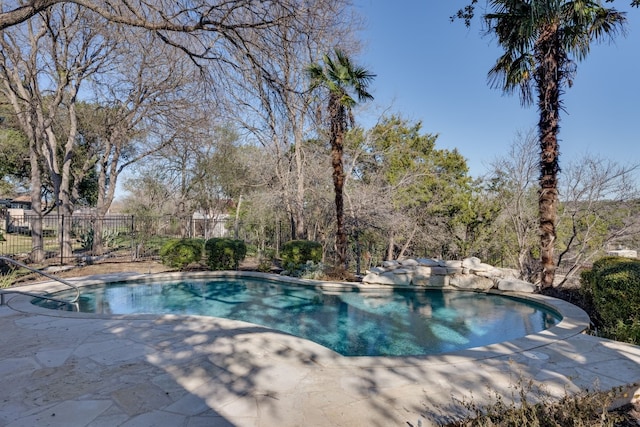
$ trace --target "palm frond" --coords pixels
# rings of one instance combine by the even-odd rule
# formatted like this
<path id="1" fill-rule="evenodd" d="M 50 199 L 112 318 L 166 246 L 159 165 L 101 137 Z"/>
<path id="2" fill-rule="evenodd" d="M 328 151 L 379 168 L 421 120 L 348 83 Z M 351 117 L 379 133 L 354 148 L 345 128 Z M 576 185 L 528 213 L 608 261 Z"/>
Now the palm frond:
<path id="1" fill-rule="evenodd" d="M 326 87 L 330 93 L 335 93 L 340 101 L 345 107 L 350 108 L 354 106 L 356 102 L 354 98 L 348 92 L 353 91 L 359 101 L 373 99 L 373 97 L 367 90 L 368 86 L 375 76 L 375 75 L 363 67 L 354 66 L 347 54 L 339 49 L 334 49 L 334 57 L 327 55 L 323 56 L 324 67 L 317 64 L 313 64 L 308 67 L 307 71 L 311 81 L 312 88 L 316 88 L 322 86 Z"/>
<path id="2" fill-rule="evenodd" d="M 535 70 L 534 56 L 528 53 L 522 54 L 517 54 L 512 51 L 507 51 L 498 59 L 487 75 L 488 81 L 490 87 L 500 89 L 506 94 L 510 95 L 518 91 L 523 105 L 530 105 L 533 101 L 533 77 Z"/>
<path id="3" fill-rule="evenodd" d="M 325 79 L 325 76 L 323 68 L 320 64 L 316 63 L 311 63 L 306 69 L 306 73 L 310 80 L 310 85 L 311 89 L 315 89 L 323 84 Z"/>
<path id="4" fill-rule="evenodd" d="M 537 43 L 544 32 L 554 27 L 559 43 L 555 56 L 564 84 L 570 84 L 575 73 L 575 65 L 571 59 L 582 60 L 587 56 L 592 42 L 607 38 L 611 40 L 617 35 L 625 33 L 626 15 L 613 9 L 602 7 L 598 0 L 493 0 L 488 2 L 490 12 L 483 16 L 487 27 L 487 34 L 495 34 L 498 44 L 506 50 L 487 75 L 491 87 L 500 89 L 509 95 L 519 88 L 521 100 L 527 106 L 532 100 L 532 83 L 521 84 L 533 77 L 537 66 L 533 56 Z"/>
<path id="5" fill-rule="evenodd" d="M 613 9 L 608 9 L 600 8 L 595 15 L 594 19 L 589 30 L 589 32 L 594 39 L 598 40 L 606 36 L 612 38 L 620 34 L 626 37 L 626 26 L 627 20 L 625 12 L 619 12 Z"/>
<path id="6" fill-rule="evenodd" d="M 626 17 L 624 12 L 619 12 L 614 9 L 602 7 L 599 3 L 591 0 L 576 0 L 566 2 L 562 10 L 562 25 L 561 30 L 562 44 L 568 52 L 575 56 L 579 60 L 583 60 L 589 54 L 591 43 L 606 38 L 612 40 L 619 34 L 625 34 Z"/>

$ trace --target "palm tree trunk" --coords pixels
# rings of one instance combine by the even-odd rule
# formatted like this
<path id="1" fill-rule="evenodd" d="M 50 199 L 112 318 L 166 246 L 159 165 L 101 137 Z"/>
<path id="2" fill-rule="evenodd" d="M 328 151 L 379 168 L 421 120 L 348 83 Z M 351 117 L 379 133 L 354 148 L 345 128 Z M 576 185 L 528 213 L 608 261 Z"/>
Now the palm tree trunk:
<path id="1" fill-rule="evenodd" d="M 335 196 L 336 218 L 336 240 L 337 264 L 341 266 L 345 266 L 346 262 L 347 238 L 345 230 L 344 217 L 344 201 L 343 197 L 344 175 L 342 164 L 342 143 L 338 145 L 332 145 L 332 153 L 331 153 L 333 173 L 333 177 Z"/>
<path id="2" fill-rule="evenodd" d="M 552 287 L 555 275 L 554 246 L 556 235 L 556 228 L 558 201 L 558 192 L 557 188 L 559 168 L 558 159 L 558 144 L 560 101 L 560 63 L 563 59 L 558 39 L 557 25 L 548 25 L 538 38 L 535 50 L 536 59 L 538 66 L 536 73 L 537 86 L 539 92 L 538 107 L 540 112 L 539 133 L 541 153 L 540 166 L 539 213 L 539 223 L 541 267 L 541 289 Z"/>
<path id="3" fill-rule="evenodd" d="M 345 130 L 346 116 L 345 108 L 340 104 L 340 100 L 335 94 L 330 95 L 329 108 L 331 119 L 331 130 L 330 134 L 331 150 L 331 160 L 333 172 L 333 179 L 335 196 L 336 218 L 336 241 L 337 265 L 346 267 L 347 238 L 345 230 L 344 217 L 344 199 L 343 194 L 344 180 L 343 157 L 343 142 Z"/>

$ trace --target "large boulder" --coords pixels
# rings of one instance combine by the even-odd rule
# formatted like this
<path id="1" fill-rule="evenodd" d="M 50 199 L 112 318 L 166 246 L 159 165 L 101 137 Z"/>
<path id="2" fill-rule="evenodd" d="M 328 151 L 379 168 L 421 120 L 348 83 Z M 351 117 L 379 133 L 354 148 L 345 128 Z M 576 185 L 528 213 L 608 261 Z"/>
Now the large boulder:
<path id="1" fill-rule="evenodd" d="M 419 265 L 429 267 L 439 266 L 440 262 L 438 260 L 427 258 L 418 258 L 417 261 Z"/>
<path id="2" fill-rule="evenodd" d="M 394 260 L 386 260 L 388 261 L 383 261 L 382 265 L 385 269 L 389 269 L 389 270 L 393 269 L 398 268 L 400 267 L 400 263 L 398 261 Z"/>
<path id="3" fill-rule="evenodd" d="M 482 263 L 480 259 L 476 257 L 470 257 L 462 260 L 462 266 L 465 270 L 472 274 L 476 274 L 490 271 L 498 269 L 489 264 Z"/>
<path id="4" fill-rule="evenodd" d="M 391 285 L 395 285 L 393 277 L 389 277 L 384 275 L 373 273 L 369 273 L 363 277 L 362 282 L 366 284 L 374 284 Z"/>
<path id="5" fill-rule="evenodd" d="M 420 265 L 415 267 L 413 271 L 413 275 L 414 279 L 417 278 L 422 279 L 426 278 L 427 280 L 431 275 L 432 277 L 432 268 L 430 267 L 420 266 Z"/>
<path id="6" fill-rule="evenodd" d="M 463 265 L 462 266 L 462 261 L 458 260 L 448 260 L 441 262 L 441 265 L 448 268 L 459 268 L 461 269 Z"/>
<path id="7" fill-rule="evenodd" d="M 449 285 L 450 285 L 456 288 L 468 290 L 487 290 L 493 288 L 494 284 L 493 280 L 486 278 L 474 275 L 468 274 L 455 274 L 449 277 Z"/>
<path id="8" fill-rule="evenodd" d="M 529 293 L 533 293 L 536 289 L 536 285 L 525 281 L 513 278 L 506 278 L 499 281 L 497 286 L 499 290 L 504 291 L 522 292 Z"/>
<path id="9" fill-rule="evenodd" d="M 506 272 L 502 269 L 496 268 L 491 266 L 491 268 L 483 271 L 471 270 L 468 271 L 469 274 L 473 274 L 478 276 L 487 278 L 493 280 L 496 284 L 499 280 L 510 277 L 516 278 L 511 276 Z"/>
<path id="10" fill-rule="evenodd" d="M 445 288 L 449 287 L 449 276 L 443 275 L 433 275 L 429 276 L 414 276 L 412 279 L 412 285 L 421 287 L 432 288 Z"/>
<path id="11" fill-rule="evenodd" d="M 380 277 L 388 278 L 392 280 L 394 285 L 399 286 L 409 286 L 411 282 L 412 275 L 410 271 L 403 269 L 399 269 L 384 273 Z"/>
<path id="12" fill-rule="evenodd" d="M 445 267 L 437 266 L 433 266 L 435 267 L 431 267 L 431 275 L 433 275 L 444 276 L 448 274 L 448 269 Z"/>
<path id="13" fill-rule="evenodd" d="M 448 261 L 424 258 L 384 261 L 382 267 L 376 267 L 369 269 L 362 281 L 369 284 L 396 286 L 415 286 L 431 288 L 454 288 L 466 290 L 488 290 L 496 287 L 504 291 L 524 292 L 531 293 L 537 289 L 534 284 L 517 279 L 517 270 L 496 268 L 488 264 L 482 263 L 478 257 L 470 257 L 461 261 L 457 260 Z"/>
<path id="14" fill-rule="evenodd" d="M 481 260 L 479 258 L 475 257 L 469 257 L 462 260 L 462 267 L 464 268 L 468 268 L 470 269 L 480 265 L 481 264 Z"/>

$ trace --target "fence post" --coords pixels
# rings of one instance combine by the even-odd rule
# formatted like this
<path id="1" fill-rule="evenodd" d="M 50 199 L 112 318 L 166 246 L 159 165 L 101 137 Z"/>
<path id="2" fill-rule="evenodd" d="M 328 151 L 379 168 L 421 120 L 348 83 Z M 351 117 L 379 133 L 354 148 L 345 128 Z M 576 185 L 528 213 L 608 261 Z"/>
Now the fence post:
<path id="1" fill-rule="evenodd" d="M 281 220 L 278 220 L 277 224 L 276 239 L 276 256 L 279 257 L 280 253 L 280 249 L 282 238 L 282 225 Z"/>
<path id="2" fill-rule="evenodd" d="M 64 222 L 65 218 L 64 214 L 61 215 L 60 226 L 59 234 L 60 244 L 60 266 L 64 265 L 63 257 L 64 241 L 65 238 L 64 233 Z"/>
<path id="3" fill-rule="evenodd" d="M 134 219 L 134 215 L 131 215 L 131 229 L 130 233 L 131 245 L 131 259 L 135 261 L 137 257 L 136 250 L 136 243 L 134 240 L 134 232 L 135 228 Z"/>

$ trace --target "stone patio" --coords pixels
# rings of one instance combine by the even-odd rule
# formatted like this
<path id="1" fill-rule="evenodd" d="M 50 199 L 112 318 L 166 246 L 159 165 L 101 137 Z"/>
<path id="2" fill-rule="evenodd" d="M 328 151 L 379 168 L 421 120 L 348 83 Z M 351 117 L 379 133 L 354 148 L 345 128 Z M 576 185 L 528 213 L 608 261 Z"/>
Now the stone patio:
<path id="1" fill-rule="evenodd" d="M 27 296 L 12 296 L 8 305 L 0 306 L 0 426 L 138 426 L 249 426 L 253 427 L 314 426 L 433 426 L 460 412 L 459 398 L 485 402 L 494 391 L 510 397 L 518 380 L 534 379 L 555 396 L 581 390 L 623 388 L 618 404 L 630 401 L 639 390 L 633 383 L 640 383 L 640 348 L 582 334 L 588 320 L 583 311 L 556 299 L 565 318 L 559 325 L 547 331 L 518 340 L 450 354 L 424 357 L 344 357 L 314 343 L 255 325 L 223 319 L 192 316 L 100 316 L 48 310 L 31 305 Z M 28 288 L 36 291 L 47 285 L 35 285 Z"/>

